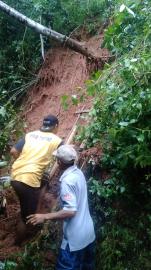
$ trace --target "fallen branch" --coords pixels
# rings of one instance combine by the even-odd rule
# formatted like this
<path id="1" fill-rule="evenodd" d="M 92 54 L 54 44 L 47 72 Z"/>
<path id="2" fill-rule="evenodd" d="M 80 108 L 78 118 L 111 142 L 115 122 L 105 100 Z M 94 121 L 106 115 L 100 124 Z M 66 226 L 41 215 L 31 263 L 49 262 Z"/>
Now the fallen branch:
<path id="1" fill-rule="evenodd" d="M 31 28 L 36 32 L 42 35 L 49 37 L 54 40 L 60 43 L 64 46 L 68 47 L 73 50 L 80 53 L 89 58 L 93 59 L 102 63 L 103 64 L 101 57 L 100 58 L 96 58 L 93 54 L 86 46 L 82 46 L 79 42 L 67 36 L 57 32 L 51 29 L 46 27 L 39 23 L 38 23 L 19 12 L 17 11 L 13 8 L 6 4 L 2 1 L 0 1 L 0 10 L 4 12 L 10 16 L 13 17 L 26 26 L 30 27 Z"/>
<path id="2" fill-rule="evenodd" d="M 77 128 L 77 124 L 80 117 L 80 114 L 79 114 L 75 122 L 69 135 L 65 142 L 65 144 L 71 144 L 72 141 L 74 136 L 75 136 L 75 135 Z M 58 167 L 57 162 L 55 162 L 55 164 L 53 166 L 49 175 L 49 179 L 51 180 L 55 173 Z M 84 108 L 83 106 L 83 108 L 82 111 Z"/>

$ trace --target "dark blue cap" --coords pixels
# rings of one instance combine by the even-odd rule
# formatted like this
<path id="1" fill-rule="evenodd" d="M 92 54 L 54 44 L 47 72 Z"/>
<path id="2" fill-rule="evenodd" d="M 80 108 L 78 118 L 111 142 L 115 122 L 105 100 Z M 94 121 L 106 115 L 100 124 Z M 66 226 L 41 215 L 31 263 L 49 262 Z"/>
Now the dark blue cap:
<path id="1" fill-rule="evenodd" d="M 52 115 L 47 115 L 49 116 L 44 117 L 43 122 L 43 127 L 53 127 L 59 124 L 58 118 L 56 116 Z"/>

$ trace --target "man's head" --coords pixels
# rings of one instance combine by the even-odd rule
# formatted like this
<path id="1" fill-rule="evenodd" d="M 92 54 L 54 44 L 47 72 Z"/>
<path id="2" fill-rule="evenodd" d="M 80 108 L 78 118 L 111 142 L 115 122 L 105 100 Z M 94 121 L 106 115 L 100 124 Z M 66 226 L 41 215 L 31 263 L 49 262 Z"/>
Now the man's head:
<path id="1" fill-rule="evenodd" d="M 73 165 L 78 159 L 78 157 L 77 153 L 74 148 L 70 145 L 61 145 L 53 154 L 57 159 L 59 166 L 63 168 L 64 167 L 69 167 Z"/>
<path id="2" fill-rule="evenodd" d="M 58 129 L 58 126 L 59 122 L 57 117 L 53 115 L 49 115 L 45 117 L 44 116 L 43 123 L 43 124 L 41 128 L 39 129 L 42 131 L 47 132 L 51 132 L 56 133 Z"/>

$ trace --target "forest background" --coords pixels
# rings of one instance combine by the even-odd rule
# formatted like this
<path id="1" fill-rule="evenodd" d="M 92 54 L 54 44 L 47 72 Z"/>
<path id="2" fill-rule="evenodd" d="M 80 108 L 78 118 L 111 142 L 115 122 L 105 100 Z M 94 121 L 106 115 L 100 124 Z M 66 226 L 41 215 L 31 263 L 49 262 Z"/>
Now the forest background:
<path id="1" fill-rule="evenodd" d="M 151 266 L 151 216 L 150 212 L 151 206 L 150 200 L 151 190 L 151 145 L 150 141 L 151 137 L 151 54 L 150 50 L 151 34 L 151 2 L 147 0 L 142 1 L 118 0 L 113 1 L 99 0 L 77 0 L 73 1 L 63 0 L 33 0 L 19 1 L 7 0 L 6 3 L 31 18 L 63 34 L 70 35 L 75 29 L 83 27 L 84 31 L 91 36 L 96 34 L 98 30 L 103 24 L 107 26 L 104 33 L 104 44 L 114 56 L 115 61 L 105 65 L 103 70 L 95 73 L 87 83 L 88 94 L 95 96 L 93 107 L 89 115 L 92 120 L 89 127 L 82 129 L 78 139 L 85 141 L 88 148 L 98 143 L 103 150 L 103 154 L 100 158 L 99 162 L 101 169 L 106 171 L 109 176 L 103 182 L 92 176 L 89 180 L 90 203 L 96 225 L 97 237 L 97 270 L 127 270 L 149 270 Z M 0 124 L 0 151 L 2 160 L 7 159 L 7 147 L 11 132 L 19 121 L 18 117 L 19 105 L 31 85 L 35 83 L 37 79 L 36 75 L 42 61 L 41 56 L 41 47 L 39 35 L 35 33 L 10 17 L 1 12 L 0 17 Z M 49 48 L 54 45 L 48 38 L 44 38 L 45 49 Z M 101 210 L 105 211 L 106 223 L 101 227 Z M 32 265 L 33 261 L 28 255 L 26 258 Z M 26 259 L 21 266 L 25 270 Z M 11 265 L 12 269 L 17 266 Z"/>

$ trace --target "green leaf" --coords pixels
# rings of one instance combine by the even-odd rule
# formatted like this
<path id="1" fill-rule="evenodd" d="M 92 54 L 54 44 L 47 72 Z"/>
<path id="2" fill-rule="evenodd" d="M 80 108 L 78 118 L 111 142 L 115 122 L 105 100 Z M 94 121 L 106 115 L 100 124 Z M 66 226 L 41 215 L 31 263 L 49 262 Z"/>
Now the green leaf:
<path id="1" fill-rule="evenodd" d="M 125 187 L 124 186 L 120 186 L 120 193 L 124 193 L 125 191 Z"/>
<path id="2" fill-rule="evenodd" d="M 6 113 L 6 111 L 5 107 L 0 107 L 0 115 L 3 117 L 5 117 Z"/>
<path id="3" fill-rule="evenodd" d="M 144 134 L 140 134 L 140 135 L 136 137 L 139 142 L 143 142 L 145 138 Z"/>
<path id="4" fill-rule="evenodd" d="M 129 125 L 129 122 L 123 121 L 121 122 L 119 122 L 119 124 L 121 127 L 125 127 Z"/>
<path id="5" fill-rule="evenodd" d="M 65 111 L 66 110 L 67 110 L 69 105 L 68 102 L 69 96 L 67 95 L 63 95 L 61 98 L 61 103 Z"/>
<path id="6" fill-rule="evenodd" d="M 72 95 L 71 97 L 73 105 L 78 105 L 78 99 L 76 95 Z"/>

